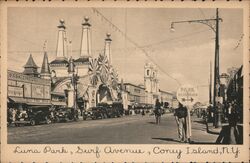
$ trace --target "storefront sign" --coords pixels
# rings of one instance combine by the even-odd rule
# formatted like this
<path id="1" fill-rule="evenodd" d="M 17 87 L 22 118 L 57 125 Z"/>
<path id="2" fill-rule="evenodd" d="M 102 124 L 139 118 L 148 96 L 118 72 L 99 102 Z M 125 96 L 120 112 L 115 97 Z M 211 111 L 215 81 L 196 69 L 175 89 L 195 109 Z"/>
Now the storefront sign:
<path id="1" fill-rule="evenodd" d="M 17 86 L 16 82 L 17 84 L 17 82 L 13 80 L 8 80 L 8 85 L 11 86 Z"/>
<path id="2" fill-rule="evenodd" d="M 24 86 L 24 97 L 26 97 L 30 98 L 31 96 L 31 90 L 32 92 L 31 88 L 31 84 L 29 83 L 25 83 Z"/>
<path id="3" fill-rule="evenodd" d="M 8 96 L 19 97 L 23 97 L 23 88 L 22 87 L 18 87 L 8 86 Z"/>
<path id="4" fill-rule="evenodd" d="M 51 96 L 51 88 L 50 81 L 36 77 L 27 76 L 17 72 L 8 70 L 8 97 L 22 97 L 32 99 L 46 99 L 50 100 Z"/>
<path id="5" fill-rule="evenodd" d="M 51 93 L 50 87 L 48 86 L 44 86 L 44 98 L 46 99 L 50 99 L 51 95 L 50 93 Z"/>
<path id="6" fill-rule="evenodd" d="M 8 71 L 8 80 L 20 81 L 21 82 L 33 83 L 46 85 L 50 85 L 50 81 L 48 80 L 39 78 L 26 75 L 25 75 L 21 73 L 9 70 Z"/>
<path id="7" fill-rule="evenodd" d="M 41 85 L 32 84 L 32 97 L 35 98 L 43 98 L 43 86 Z"/>

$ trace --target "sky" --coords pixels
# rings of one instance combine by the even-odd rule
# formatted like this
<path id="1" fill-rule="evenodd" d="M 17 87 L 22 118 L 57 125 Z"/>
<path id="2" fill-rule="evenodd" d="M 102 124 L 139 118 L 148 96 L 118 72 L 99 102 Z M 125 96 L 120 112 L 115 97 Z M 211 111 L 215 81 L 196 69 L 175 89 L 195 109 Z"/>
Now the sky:
<path id="1" fill-rule="evenodd" d="M 59 19 L 64 19 L 65 23 L 68 40 L 72 40 L 72 57 L 77 59 L 80 55 L 81 24 L 85 16 L 90 17 L 91 31 L 92 53 L 93 57 L 97 57 L 104 47 L 104 41 L 107 32 L 111 34 L 112 42 L 111 49 L 113 65 L 117 70 L 119 74 L 119 79 L 123 78 L 124 82 L 130 82 L 134 84 L 140 84 L 144 82 L 144 66 L 146 62 L 155 63 L 159 71 L 160 89 L 167 91 L 177 91 L 180 86 L 178 82 L 182 84 L 190 84 L 198 87 L 199 95 L 199 100 L 204 102 L 208 101 L 209 64 L 214 62 L 215 40 L 215 34 L 209 27 L 203 24 L 195 23 L 189 23 L 175 24 L 175 32 L 170 32 L 170 26 L 173 21 L 215 18 L 216 9 L 196 8 L 187 9 L 183 8 L 114 8 L 95 8 L 101 13 L 121 31 L 126 34 L 127 38 L 90 8 L 8 8 L 8 39 L 8 69 L 22 72 L 29 55 L 32 54 L 33 58 L 37 65 L 41 67 L 43 55 L 43 46 L 46 39 L 47 41 L 47 49 L 50 62 L 55 58 Z M 219 15 L 224 20 L 220 24 L 219 32 L 220 52 L 220 73 L 225 72 L 231 67 L 239 67 L 243 62 L 243 48 L 241 44 L 235 49 L 243 33 L 243 13 L 241 9 L 219 9 Z M 138 45 L 138 49 L 130 40 Z"/>

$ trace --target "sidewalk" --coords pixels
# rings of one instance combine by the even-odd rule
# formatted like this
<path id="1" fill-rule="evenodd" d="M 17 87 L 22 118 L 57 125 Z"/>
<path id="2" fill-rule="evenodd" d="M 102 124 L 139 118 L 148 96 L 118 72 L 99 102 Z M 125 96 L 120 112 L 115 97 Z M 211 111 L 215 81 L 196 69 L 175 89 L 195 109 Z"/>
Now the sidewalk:
<path id="1" fill-rule="evenodd" d="M 207 132 L 213 134 L 218 134 L 218 136 L 220 132 L 222 128 L 222 127 L 215 128 L 212 122 L 210 123 L 205 122 L 207 127 Z M 223 123 L 222 126 L 228 125 L 228 123 Z"/>
<path id="2" fill-rule="evenodd" d="M 210 131 L 213 129 L 207 125 L 205 121 L 201 118 L 197 118 L 197 116 L 191 116 L 192 123 L 191 121 L 192 128 L 191 143 L 189 144 L 215 144 L 216 140 L 217 139 L 219 135 L 219 131 Z"/>

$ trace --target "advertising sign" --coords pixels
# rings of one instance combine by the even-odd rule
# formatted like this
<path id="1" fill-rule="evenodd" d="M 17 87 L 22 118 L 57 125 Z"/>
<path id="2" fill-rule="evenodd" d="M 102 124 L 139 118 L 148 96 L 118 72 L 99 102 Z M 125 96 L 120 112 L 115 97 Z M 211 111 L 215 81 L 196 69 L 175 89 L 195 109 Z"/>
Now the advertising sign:
<path id="1" fill-rule="evenodd" d="M 195 104 L 197 102 L 198 98 L 198 92 L 197 88 L 191 85 L 184 85 L 180 87 L 177 92 L 177 98 L 179 102 L 185 106 L 191 106 Z"/>
<path id="2" fill-rule="evenodd" d="M 44 86 L 44 98 L 46 99 L 50 99 L 51 94 L 50 93 L 50 86 Z"/>
<path id="3" fill-rule="evenodd" d="M 22 87 L 18 87 L 8 86 L 8 96 L 11 97 L 23 97 L 23 88 Z"/>
<path id="4" fill-rule="evenodd" d="M 26 97 L 30 98 L 31 96 L 31 84 L 29 83 L 25 83 L 24 86 L 24 97 Z"/>
<path id="5" fill-rule="evenodd" d="M 32 84 L 32 97 L 35 98 L 43 98 L 43 86 L 42 85 Z"/>

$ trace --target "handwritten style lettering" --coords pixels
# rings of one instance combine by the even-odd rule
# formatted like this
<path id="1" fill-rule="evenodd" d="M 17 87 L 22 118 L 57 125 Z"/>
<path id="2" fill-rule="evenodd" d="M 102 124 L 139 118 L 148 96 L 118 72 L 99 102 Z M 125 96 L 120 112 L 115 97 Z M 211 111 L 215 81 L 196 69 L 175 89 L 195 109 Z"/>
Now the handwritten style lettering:
<path id="1" fill-rule="evenodd" d="M 54 154 L 59 153 L 68 153 L 68 152 L 64 147 L 58 148 L 56 149 L 49 146 L 46 146 L 43 151 L 43 153 L 56 153 Z"/>
<path id="2" fill-rule="evenodd" d="M 115 148 L 108 146 L 104 148 L 104 152 L 108 154 L 121 154 L 125 153 L 130 154 L 141 154 L 145 153 L 145 151 L 141 149 L 134 149 L 126 148 L 128 149 L 119 148 Z"/>
<path id="3" fill-rule="evenodd" d="M 40 153 L 42 152 L 36 149 L 30 149 L 32 148 L 28 149 L 22 149 L 20 146 L 16 146 L 16 147 L 13 152 L 16 153 Z"/>
<path id="4" fill-rule="evenodd" d="M 182 155 L 183 151 L 180 149 L 165 149 L 158 147 L 154 147 L 153 149 L 153 153 L 156 154 L 177 154 L 177 159 L 180 159 Z"/>
<path id="5" fill-rule="evenodd" d="M 80 154 L 95 154 L 96 158 L 99 158 L 100 156 L 101 151 L 97 145 L 95 148 L 92 148 L 86 149 L 79 147 L 81 146 L 77 146 L 77 149 L 75 153 Z"/>

